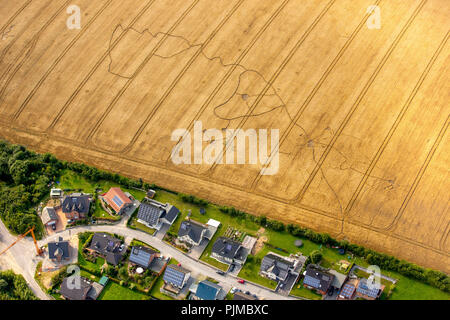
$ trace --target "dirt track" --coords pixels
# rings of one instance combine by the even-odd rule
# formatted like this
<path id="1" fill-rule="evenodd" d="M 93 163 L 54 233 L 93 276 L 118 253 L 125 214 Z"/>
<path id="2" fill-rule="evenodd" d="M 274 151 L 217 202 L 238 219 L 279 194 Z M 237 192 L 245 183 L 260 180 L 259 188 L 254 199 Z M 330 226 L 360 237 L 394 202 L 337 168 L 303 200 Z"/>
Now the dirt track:
<path id="1" fill-rule="evenodd" d="M 306 0 L 265 1 L 247 0 L 217 1 L 203 0 L 179 1 L 171 5 L 162 0 L 136 1 L 105 0 L 99 1 L 78 0 L 82 15 L 82 29 L 69 31 L 66 27 L 68 1 L 56 0 L 49 1 L 3 0 L 0 4 L 0 137 L 42 152 L 50 152 L 63 159 L 81 161 L 105 169 L 154 182 L 162 186 L 288 222 L 295 222 L 424 265 L 450 272 L 449 155 L 448 146 L 449 100 L 449 29 L 450 3 L 445 0 Z M 170 138 L 172 131 L 179 128 L 192 129 L 194 120 L 201 120 L 204 128 L 280 129 L 280 172 L 273 176 L 260 176 L 261 165 L 174 165 L 169 158 L 175 143 Z M 367 7 L 374 4 L 381 8 L 382 28 L 374 31 L 367 28 Z"/>

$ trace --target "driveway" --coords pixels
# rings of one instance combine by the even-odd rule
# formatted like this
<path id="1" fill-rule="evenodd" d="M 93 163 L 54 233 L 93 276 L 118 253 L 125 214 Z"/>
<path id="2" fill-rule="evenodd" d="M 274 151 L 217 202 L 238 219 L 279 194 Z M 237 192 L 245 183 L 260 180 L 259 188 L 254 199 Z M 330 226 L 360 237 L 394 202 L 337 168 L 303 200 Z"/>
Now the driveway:
<path id="1" fill-rule="evenodd" d="M 249 291 L 257 295 L 262 298 L 270 300 L 296 300 L 295 298 L 282 296 L 267 288 L 248 282 L 241 284 L 235 276 L 229 275 L 222 276 L 216 273 L 217 269 L 204 263 L 198 261 L 151 235 L 145 233 L 140 231 L 127 228 L 123 224 L 111 225 L 79 226 L 58 233 L 50 236 L 45 239 L 38 242 L 38 246 L 43 246 L 49 242 L 57 240 L 60 236 L 66 239 L 76 234 L 87 231 L 94 232 L 107 232 L 137 239 L 150 245 L 160 250 L 163 255 L 173 257 L 186 268 L 207 277 L 215 278 L 225 288 L 235 287 L 244 291 Z M 32 290 L 40 299 L 48 300 L 52 298 L 42 291 L 34 278 L 34 273 L 38 262 L 43 260 L 41 257 L 36 257 L 35 247 L 31 238 L 24 238 L 13 247 L 9 251 L 16 263 L 21 269 L 21 273 L 24 277 Z M 16 237 L 12 236 L 0 220 L 0 248 L 4 248 L 16 240 Z"/>
<path id="2" fill-rule="evenodd" d="M 219 281 L 222 286 L 230 288 L 235 287 L 244 291 L 249 291 L 263 298 L 270 300 L 296 300 L 295 298 L 282 296 L 267 288 L 247 282 L 243 284 L 239 283 L 237 278 L 231 275 L 222 276 L 216 273 L 217 269 L 204 263 L 200 262 L 181 252 L 177 249 L 151 235 L 138 230 L 129 229 L 121 225 L 101 225 L 97 226 L 79 226 L 58 234 L 66 238 L 69 234 L 69 230 L 73 234 L 87 231 L 94 232 L 104 232 L 115 233 L 120 235 L 133 237 L 152 246 L 161 251 L 162 255 L 172 257 L 182 264 L 182 266 L 196 273 L 201 274 L 206 277 L 210 277 Z M 51 236 L 49 238 L 39 242 L 41 245 L 53 240 Z"/>
<path id="3" fill-rule="evenodd" d="M 209 240 L 205 239 L 203 239 L 200 244 L 199 246 L 194 246 L 188 254 L 191 257 L 196 260 L 200 259 L 200 258 L 202 254 L 206 248 L 209 242 Z"/>
<path id="4" fill-rule="evenodd" d="M 162 240 L 169 229 L 170 227 L 170 225 L 163 223 L 160 229 L 161 230 L 156 231 L 156 233 L 154 235 L 157 239 Z"/>

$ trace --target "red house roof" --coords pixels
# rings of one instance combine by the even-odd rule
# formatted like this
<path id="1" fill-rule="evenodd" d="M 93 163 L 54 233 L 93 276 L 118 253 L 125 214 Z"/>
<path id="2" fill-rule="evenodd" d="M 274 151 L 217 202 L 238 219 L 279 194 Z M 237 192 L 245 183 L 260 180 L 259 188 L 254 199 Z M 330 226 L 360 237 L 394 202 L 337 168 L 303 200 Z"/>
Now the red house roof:
<path id="1" fill-rule="evenodd" d="M 104 200 L 108 203 L 108 205 L 112 207 L 115 211 L 117 213 L 127 204 L 131 204 L 132 202 L 119 187 L 115 187 L 113 188 L 112 188 L 103 196 Z"/>

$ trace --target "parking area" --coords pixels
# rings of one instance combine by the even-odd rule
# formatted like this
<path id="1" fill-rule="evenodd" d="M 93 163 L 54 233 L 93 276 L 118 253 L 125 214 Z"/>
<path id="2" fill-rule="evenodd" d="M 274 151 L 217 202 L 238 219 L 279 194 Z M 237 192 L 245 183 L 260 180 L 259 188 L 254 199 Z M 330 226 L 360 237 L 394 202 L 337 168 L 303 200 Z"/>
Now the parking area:
<path id="1" fill-rule="evenodd" d="M 209 242 L 209 240 L 207 239 L 203 239 L 200 244 L 199 246 L 193 246 L 191 250 L 189 251 L 188 255 L 197 260 L 199 259 L 203 252 L 206 248 Z"/>
<path id="2" fill-rule="evenodd" d="M 156 231 L 156 233 L 154 235 L 157 239 L 162 240 L 169 229 L 171 225 L 163 223 L 160 229 L 161 230 Z"/>
<path id="3" fill-rule="evenodd" d="M 288 296 L 294 285 L 298 277 L 299 276 L 291 273 L 290 273 L 286 279 L 285 281 L 281 282 L 278 283 L 276 290 L 278 293 L 283 295 Z"/>
<path id="4" fill-rule="evenodd" d="M 56 214 L 58 215 L 58 219 L 55 225 L 56 227 L 54 231 L 52 227 L 53 226 L 46 226 L 46 231 L 48 235 L 52 235 L 58 232 L 65 230 L 65 229 L 67 225 L 67 219 L 61 208 L 55 210 Z"/>

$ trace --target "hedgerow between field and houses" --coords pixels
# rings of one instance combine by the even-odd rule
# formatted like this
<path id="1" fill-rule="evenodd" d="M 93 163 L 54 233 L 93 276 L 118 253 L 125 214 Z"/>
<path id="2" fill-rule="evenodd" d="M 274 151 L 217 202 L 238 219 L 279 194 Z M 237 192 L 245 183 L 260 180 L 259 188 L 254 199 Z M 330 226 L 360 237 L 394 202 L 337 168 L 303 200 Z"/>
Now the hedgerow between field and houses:
<path id="1" fill-rule="evenodd" d="M 136 180 L 125 177 L 115 173 L 106 172 L 84 164 L 61 161 L 50 154 L 39 154 L 29 151 L 23 147 L 5 142 L 0 142 L 0 207 L 0 215 L 8 229 L 14 233 L 23 233 L 34 225 L 38 230 L 42 230 L 42 225 L 39 220 L 35 209 L 39 202 L 46 197 L 52 184 L 59 176 L 63 170 L 70 170 L 95 183 L 101 180 L 109 180 L 127 188 L 150 189 L 164 190 L 178 195 L 183 201 L 197 205 L 207 207 L 209 202 L 190 195 L 180 194 L 143 181 L 142 179 Z M 292 224 L 286 225 L 279 221 L 268 219 L 264 216 L 255 216 L 228 206 L 219 206 L 219 210 L 226 215 L 254 222 L 265 228 L 278 232 L 287 232 L 296 237 L 305 238 L 315 243 L 324 245 L 337 246 L 359 257 L 363 258 L 370 264 L 376 265 L 385 270 L 396 272 L 407 277 L 415 279 L 446 292 L 450 292 L 450 277 L 442 272 L 421 267 L 412 263 L 351 243 L 345 240 L 339 240 L 332 238 L 329 234 L 315 232 L 307 228 Z"/>

